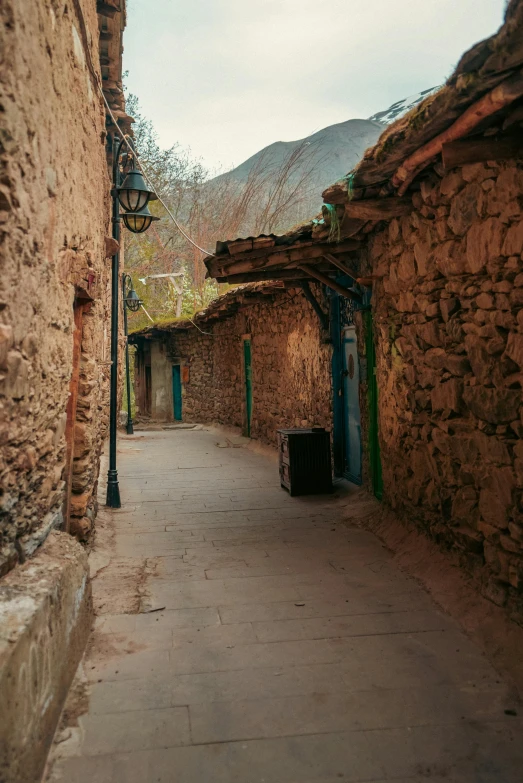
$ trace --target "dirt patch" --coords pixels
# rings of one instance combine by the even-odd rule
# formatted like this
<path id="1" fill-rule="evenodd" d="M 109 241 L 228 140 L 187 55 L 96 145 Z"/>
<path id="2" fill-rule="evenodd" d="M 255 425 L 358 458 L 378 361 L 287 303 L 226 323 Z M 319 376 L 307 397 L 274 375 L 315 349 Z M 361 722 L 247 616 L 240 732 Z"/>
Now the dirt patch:
<path id="1" fill-rule="evenodd" d="M 90 665 L 95 663 L 125 654 L 132 654 L 147 649 L 147 645 L 137 643 L 127 635 L 123 634 L 109 634 L 98 631 L 94 631 L 91 636 L 87 650 L 86 659 Z"/>
<path id="2" fill-rule="evenodd" d="M 507 610 L 494 604 L 481 595 L 482 584 L 479 579 L 465 573 L 458 555 L 454 552 L 445 552 L 435 543 L 412 527 L 407 521 L 403 522 L 389 509 L 381 506 L 379 511 L 365 517 L 348 517 L 345 522 L 356 523 L 372 532 L 393 552 L 395 564 L 415 578 L 425 588 L 440 607 L 458 622 L 465 632 L 483 651 L 496 670 L 513 683 L 521 698 L 523 694 L 523 628 L 511 620 Z"/>
<path id="3" fill-rule="evenodd" d="M 96 615 L 111 614 L 133 614 L 139 612 L 141 597 L 146 576 L 146 569 L 147 559 L 116 557 L 115 529 L 113 521 L 113 513 L 108 510 L 99 514 L 94 545 L 89 561 L 96 561 L 100 553 L 100 563 L 92 573 L 92 590 L 94 611 Z"/>

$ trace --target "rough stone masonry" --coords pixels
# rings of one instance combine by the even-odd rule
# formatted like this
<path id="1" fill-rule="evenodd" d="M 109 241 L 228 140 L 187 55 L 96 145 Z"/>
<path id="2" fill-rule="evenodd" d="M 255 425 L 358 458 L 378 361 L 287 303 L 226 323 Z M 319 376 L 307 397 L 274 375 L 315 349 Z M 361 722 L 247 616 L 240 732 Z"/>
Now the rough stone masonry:
<path id="1" fill-rule="evenodd" d="M 0 242 L 0 572 L 0 699 L 4 720 L 0 720 L 0 779 L 6 783 L 38 781 L 65 696 L 86 641 L 92 615 L 86 553 L 77 541 L 56 529 L 66 526 L 81 539 L 89 533 L 96 510 L 96 490 L 101 446 L 107 423 L 108 398 L 110 298 L 106 237 L 111 234 L 110 189 L 106 151 L 106 115 L 98 87 L 101 78 L 114 108 L 122 89 L 110 76 L 121 72 L 121 36 L 125 20 L 125 3 L 46 0 L 6 0 L 0 5 Z"/>
<path id="2" fill-rule="evenodd" d="M 84 311 L 74 449 L 72 517 L 74 529 L 84 530 L 95 511 L 93 498 L 101 439 L 106 427 L 107 362 L 108 284 L 109 265 L 105 258 L 105 236 L 110 233 L 109 182 L 105 150 L 105 114 L 86 62 L 81 22 L 71 3 L 31 2 L 2 3 L 2 48 L 4 52 L 0 73 L 2 113 L 0 207 L 0 229 L 3 262 L 0 283 L 0 372 L 1 438 L 0 573 L 8 571 L 16 561 L 31 554 L 51 529 L 61 523 L 66 478 L 64 474 L 66 411 L 72 367 L 75 296 L 82 292 L 87 303 Z M 95 55 L 98 37 L 98 17 L 93 3 L 81 3 Z"/>
<path id="3" fill-rule="evenodd" d="M 519 618 L 523 618 L 523 263 L 523 165 L 509 161 L 471 164 L 447 172 L 437 165 L 413 196 L 414 212 L 394 221 L 373 236 L 368 247 L 367 265 L 380 279 L 372 295 L 376 321 L 382 458 L 386 497 L 390 504 L 446 545 L 458 549 L 467 565 L 482 579 L 484 594 Z"/>

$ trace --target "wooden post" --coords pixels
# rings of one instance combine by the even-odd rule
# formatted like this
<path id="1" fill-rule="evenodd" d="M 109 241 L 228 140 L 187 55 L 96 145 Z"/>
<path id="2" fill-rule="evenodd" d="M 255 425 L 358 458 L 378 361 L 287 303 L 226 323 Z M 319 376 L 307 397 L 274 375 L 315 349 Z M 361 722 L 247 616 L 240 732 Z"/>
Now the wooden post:
<path id="1" fill-rule="evenodd" d="M 326 253 L 323 257 L 332 264 L 350 277 L 356 280 L 358 276 L 356 272 L 352 269 L 346 266 L 344 262 L 334 256 L 334 255 Z"/>
<path id="2" fill-rule="evenodd" d="M 360 301 L 360 297 L 352 291 L 339 284 L 326 275 L 321 272 L 316 270 L 313 266 L 303 264 L 299 267 L 311 277 L 315 278 L 335 291 L 344 297 L 352 299 L 356 301 Z"/>

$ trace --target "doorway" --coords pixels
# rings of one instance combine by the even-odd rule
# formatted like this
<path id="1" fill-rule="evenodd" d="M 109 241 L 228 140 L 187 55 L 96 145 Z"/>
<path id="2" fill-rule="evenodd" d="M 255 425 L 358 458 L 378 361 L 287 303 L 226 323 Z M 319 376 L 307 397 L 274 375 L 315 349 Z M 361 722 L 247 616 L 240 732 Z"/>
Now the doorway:
<path id="1" fill-rule="evenodd" d="M 360 387 L 360 377 L 356 327 L 352 324 L 344 328 L 342 334 L 342 379 L 343 415 L 343 476 L 354 483 L 361 484 L 362 479 L 361 472 L 362 463 L 361 448 L 361 422 L 359 397 Z"/>
<path id="2" fill-rule="evenodd" d="M 243 354 L 244 372 L 245 394 L 245 410 L 244 433 L 247 437 L 251 437 L 252 401 L 252 367 L 251 342 L 250 338 L 243 338 Z"/>
<path id="3" fill-rule="evenodd" d="M 181 368 L 179 364 L 172 366 L 172 382 L 173 406 L 174 420 L 182 422 L 182 393 L 181 372 Z"/>
<path id="4" fill-rule="evenodd" d="M 372 313 L 369 309 L 364 314 L 365 335 L 368 378 L 368 399 L 369 421 L 369 461 L 370 475 L 373 491 L 377 499 L 381 500 L 383 495 L 383 482 L 379 439 L 378 410 L 378 390 L 376 374 L 376 362 Z"/>
<path id="5" fill-rule="evenodd" d="M 73 308 L 74 327 L 73 340 L 72 371 L 69 386 L 69 394 L 66 411 L 66 428 L 65 432 L 66 448 L 64 477 L 65 481 L 65 494 L 63 508 L 63 527 L 68 533 L 70 529 L 70 515 L 73 473 L 75 430 L 77 416 L 78 390 L 80 377 L 84 314 L 90 309 L 92 300 L 86 292 L 77 288 Z"/>

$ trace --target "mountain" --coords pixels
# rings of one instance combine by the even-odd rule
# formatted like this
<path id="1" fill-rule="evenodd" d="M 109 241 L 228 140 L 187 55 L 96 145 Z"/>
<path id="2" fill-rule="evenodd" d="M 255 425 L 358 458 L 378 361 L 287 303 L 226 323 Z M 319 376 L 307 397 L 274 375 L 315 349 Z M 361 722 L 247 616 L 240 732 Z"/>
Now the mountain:
<path id="1" fill-rule="evenodd" d="M 296 176 L 305 167 L 317 166 L 310 184 L 324 188 L 345 174 L 359 161 L 365 149 L 375 144 L 384 127 L 382 123 L 372 120 L 363 120 L 353 119 L 327 127 L 303 139 L 287 142 L 276 142 L 256 153 L 234 169 L 218 178 L 225 177 L 235 180 L 240 183 L 246 182 L 251 171 L 257 166 L 270 168 L 276 171 L 287 161 L 302 148 L 301 157 L 302 166 L 297 165 L 295 171 Z"/>
<path id="2" fill-rule="evenodd" d="M 396 102 L 385 110 L 376 113 L 367 119 L 352 119 L 326 127 L 302 139 L 286 142 L 275 142 L 256 153 L 234 169 L 217 177 L 213 181 L 217 182 L 224 178 L 243 184 L 247 181 L 250 173 L 257 168 L 277 173 L 293 154 L 298 154 L 299 159 L 293 167 L 291 181 L 299 178 L 305 170 L 313 169 L 307 180 L 307 188 L 319 192 L 348 173 L 361 158 L 365 150 L 375 144 L 385 127 L 407 112 L 423 99 L 438 89 L 436 86 Z"/>
<path id="3" fill-rule="evenodd" d="M 378 112 L 370 117 L 369 120 L 379 122 L 386 125 L 390 124 L 405 114 L 424 99 L 438 90 L 441 86 L 436 86 L 425 90 L 398 101 L 384 111 Z"/>

